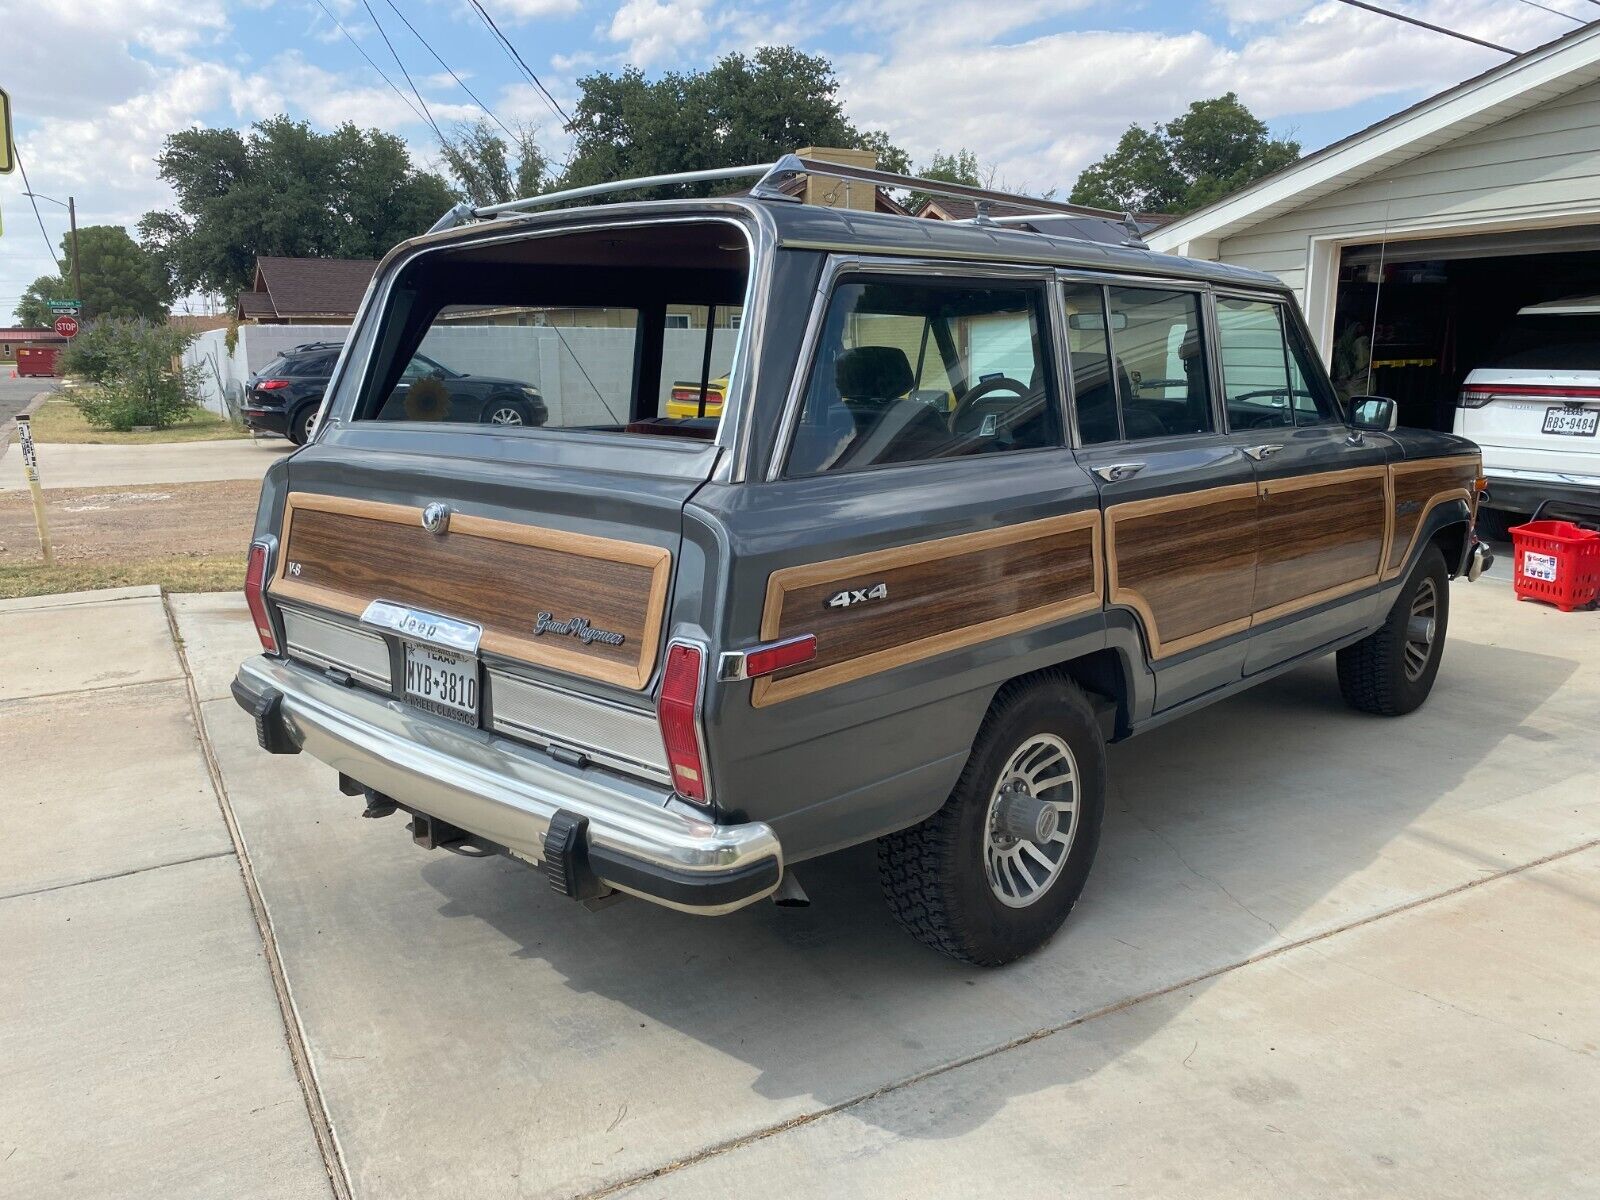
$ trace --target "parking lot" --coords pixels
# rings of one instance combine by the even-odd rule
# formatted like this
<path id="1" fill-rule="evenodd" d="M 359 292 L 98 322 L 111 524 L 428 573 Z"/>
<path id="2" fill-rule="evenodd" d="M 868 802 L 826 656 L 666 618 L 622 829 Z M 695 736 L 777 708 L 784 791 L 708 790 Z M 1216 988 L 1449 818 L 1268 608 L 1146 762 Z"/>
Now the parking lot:
<path id="1" fill-rule="evenodd" d="M 473 861 L 413 847 L 400 816 L 370 822 L 312 759 L 266 757 L 227 691 L 235 665 L 255 648 L 242 599 L 139 590 L 0 602 L 0 755 L 4 755 L 0 1002 L 9 1033 L 0 1078 L 0 1193 L 21 1196 L 893 1196 L 1031 1194 L 1600 1195 L 1590 1150 L 1600 1110 L 1600 739 L 1600 622 L 1514 601 L 1504 579 L 1455 584 L 1452 636 L 1433 698 L 1417 715 L 1393 722 L 1353 714 L 1340 703 L 1330 661 L 1306 667 L 1115 749 L 1101 856 L 1076 914 L 1048 948 L 1008 969 L 984 973 L 937 957 L 901 934 L 879 899 L 870 847 L 801 867 L 810 909 L 758 905 L 722 920 L 695 919 L 630 901 L 590 915 L 510 860 Z"/>

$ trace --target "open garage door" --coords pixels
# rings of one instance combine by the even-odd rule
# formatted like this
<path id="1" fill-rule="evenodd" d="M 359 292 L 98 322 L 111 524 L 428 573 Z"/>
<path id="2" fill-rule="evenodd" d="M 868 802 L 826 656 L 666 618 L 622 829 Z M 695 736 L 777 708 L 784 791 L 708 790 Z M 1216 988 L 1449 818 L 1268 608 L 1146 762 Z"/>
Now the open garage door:
<path id="1" fill-rule="evenodd" d="M 1330 367 L 1342 396 L 1367 393 L 1391 396 L 1398 402 L 1402 426 L 1451 430 L 1461 382 L 1473 368 L 1487 363 L 1503 344 L 1518 311 L 1527 306 L 1577 296 L 1600 296 L 1600 226 L 1585 226 L 1349 246 L 1342 248 Z"/>

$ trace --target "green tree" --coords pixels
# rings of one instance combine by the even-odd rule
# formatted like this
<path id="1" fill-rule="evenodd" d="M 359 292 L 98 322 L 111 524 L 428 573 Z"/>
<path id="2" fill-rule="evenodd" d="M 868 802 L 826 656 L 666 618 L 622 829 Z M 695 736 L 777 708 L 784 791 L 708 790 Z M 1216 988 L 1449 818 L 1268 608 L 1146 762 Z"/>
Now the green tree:
<path id="1" fill-rule="evenodd" d="M 62 356 L 62 372 L 80 381 L 69 397 L 93 426 L 125 431 L 142 424 L 164 429 L 191 413 L 199 403 L 200 367 L 176 365 L 194 336 L 172 326 L 138 319 L 103 318 L 90 323 L 67 347 Z"/>
<path id="2" fill-rule="evenodd" d="M 1182 213 L 1209 204 L 1298 159 L 1301 145 L 1292 139 L 1271 137 L 1269 129 L 1230 92 L 1220 97 L 1192 103 L 1184 114 L 1165 124 L 1129 127 L 1113 151 L 1083 171 L 1068 198 L 1074 203 L 1131 211 Z"/>
<path id="3" fill-rule="evenodd" d="M 69 284 L 56 274 L 38 277 L 26 288 L 14 310 L 14 317 L 19 326 L 31 329 L 47 329 L 53 324 L 54 316 L 46 301 L 73 298 Z"/>
<path id="4" fill-rule="evenodd" d="M 705 71 L 669 72 L 652 81 L 631 66 L 620 74 L 596 73 L 578 80 L 581 95 L 573 114 L 574 147 L 561 186 L 585 186 L 629 177 L 707 169 L 768 161 L 807 145 L 874 149 L 883 169 L 905 171 L 907 157 L 880 132 L 862 131 L 847 120 L 838 97 L 838 83 L 828 60 L 787 47 L 762 47 L 751 55 L 729 54 Z"/>
<path id="5" fill-rule="evenodd" d="M 978 158 L 974 152 L 963 148 L 952 153 L 936 150 L 928 163 L 916 169 L 913 173 L 922 178 L 972 186 L 982 186 L 982 174 Z M 910 194 L 909 206 L 913 212 L 920 212 L 931 197 L 925 193 L 914 191 Z"/>
<path id="6" fill-rule="evenodd" d="M 549 163 L 536 140 L 536 129 L 531 126 L 515 126 L 512 131 L 514 146 L 496 132 L 488 121 L 480 119 L 476 124 L 457 126 L 454 138 L 445 143 L 442 150 L 446 164 L 457 183 L 461 198 L 475 205 L 488 205 L 537 194 L 545 189 Z"/>
<path id="7" fill-rule="evenodd" d="M 415 169 L 399 137 L 346 123 L 327 135 L 279 115 L 243 131 L 231 129 L 188 129 L 168 136 L 157 162 L 162 177 L 177 193 L 176 209 L 149 212 L 138 225 L 143 243 L 158 255 L 175 289 L 233 292 L 249 286 L 257 255 L 351 258 L 378 257 L 402 239 L 424 232 L 454 201 L 448 183 L 437 175 Z"/>

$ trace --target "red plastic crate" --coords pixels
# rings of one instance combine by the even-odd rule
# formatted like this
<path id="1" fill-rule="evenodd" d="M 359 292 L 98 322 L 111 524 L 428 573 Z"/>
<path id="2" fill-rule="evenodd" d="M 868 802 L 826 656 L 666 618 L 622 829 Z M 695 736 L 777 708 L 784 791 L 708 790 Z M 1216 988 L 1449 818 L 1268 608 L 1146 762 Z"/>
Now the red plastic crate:
<path id="1" fill-rule="evenodd" d="M 1600 534 L 1561 520 L 1540 520 L 1511 528 L 1515 571 L 1514 588 L 1519 599 L 1533 599 L 1554 605 L 1565 613 L 1586 606 L 1600 597 Z"/>

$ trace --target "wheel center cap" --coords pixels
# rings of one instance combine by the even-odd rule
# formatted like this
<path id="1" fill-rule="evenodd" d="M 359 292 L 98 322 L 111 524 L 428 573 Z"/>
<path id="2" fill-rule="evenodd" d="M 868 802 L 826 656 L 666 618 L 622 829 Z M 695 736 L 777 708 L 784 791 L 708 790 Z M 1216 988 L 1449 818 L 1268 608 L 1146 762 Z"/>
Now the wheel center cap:
<path id="1" fill-rule="evenodd" d="M 1059 830 L 1059 814 L 1055 807 L 1041 801 L 1029 793 L 1022 784 L 1006 786 L 996 807 L 996 831 L 1007 837 L 1042 845 L 1050 841 Z"/>

